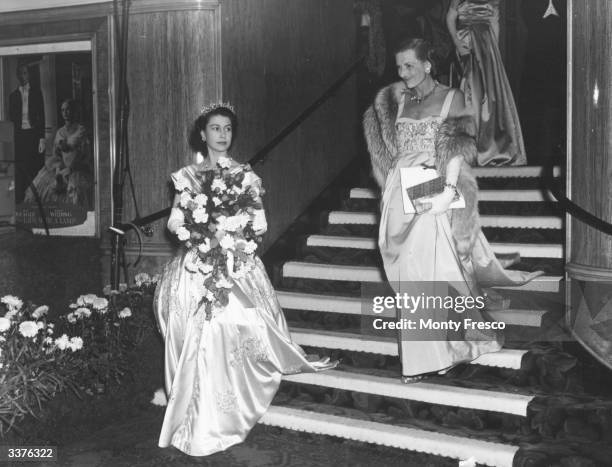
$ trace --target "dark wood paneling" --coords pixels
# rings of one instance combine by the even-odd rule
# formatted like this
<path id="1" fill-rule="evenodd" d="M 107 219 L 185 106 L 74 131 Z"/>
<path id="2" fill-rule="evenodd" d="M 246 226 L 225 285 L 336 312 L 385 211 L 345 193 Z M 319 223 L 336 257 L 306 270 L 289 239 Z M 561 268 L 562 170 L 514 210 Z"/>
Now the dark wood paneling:
<path id="1" fill-rule="evenodd" d="M 572 102 L 571 197 L 577 204 L 609 223 L 612 219 L 612 156 L 612 57 L 610 53 L 612 46 L 612 3 L 607 0 L 573 0 L 572 77 Z M 612 269 L 612 238 L 574 219 L 571 226 L 571 263 L 606 269 Z"/>
<path id="2" fill-rule="evenodd" d="M 350 66 L 355 58 L 355 29 L 352 0 L 227 0 L 222 2 L 223 28 L 223 95 L 236 105 L 240 122 L 239 135 L 232 153 L 237 160 L 245 161 L 273 137 L 311 103 Z M 351 80 L 345 87 L 272 151 L 266 163 L 255 168 L 263 180 L 267 190 L 266 205 L 269 222 L 268 245 L 277 238 L 322 189 L 333 179 L 355 153 L 355 144 L 359 123 L 356 107 L 355 81 Z"/>
<path id="3" fill-rule="evenodd" d="M 206 10 L 135 14 L 130 17 L 128 56 L 128 80 L 130 95 L 129 141 L 130 149 L 130 158 L 136 189 L 136 196 L 141 214 L 146 215 L 167 207 L 172 199 L 168 187 L 169 174 L 192 161 L 192 154 L 188 146 L 187 137 L 190 126 L 204 104 L 217 99 L 218 89 L 218 27 L 215 9 Z M 154 223 L 154 236 L 145 240 L 150 245 L 166 244 L 165 220 Z M 132 219 L 136 214 L 130 193 L 125 189 L 125 219 Z"/>

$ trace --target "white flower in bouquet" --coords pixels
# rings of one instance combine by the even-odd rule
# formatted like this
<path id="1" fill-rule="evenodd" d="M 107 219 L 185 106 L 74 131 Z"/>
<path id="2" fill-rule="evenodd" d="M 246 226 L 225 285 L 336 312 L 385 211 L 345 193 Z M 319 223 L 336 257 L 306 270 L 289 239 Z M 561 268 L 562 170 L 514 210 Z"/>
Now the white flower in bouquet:
<path id="1" fill-rule="evenodd" d="M 215 196 L 215 197 L 212 198 L 213 204 L 216 206 L 218 206 L 223 203 L 222 202 L 219 198 Z"/>
<path id="2" fill-rule="evenodd" d="M 118 290 L 119 288 L 119 292 L 123 292 L 127 291 L 128 287 L 129 286 L 125 283 L 119 283 Z"/>
<path id="3" fill-rule="evenodd" d="M 38 327 L 35 321 L 25 321 L 19 324 L 19 331 L 22 336 L 25 337 L 35 337 L 40 329 Z"/>
<path id="4" fill-rule="evenodd" d="M 189 193 L 185 192 L 182 192 L 179 198 L 179 205 L 183 208 L 187 208 L 189 204 L 190 201 L 192 201 L 192 198 Z"/>
<path id="5" fill-rule="evenodd" d="M 233 288 L 234 285 L 233 282 L 224 277 L 222 277 L 222 278 L 216 281 L 216 284 L 217 288 L 224 288 L 229 289 Z"/>
<path id="6" fill-rule="evenodd" d="M 182 226 L 177 229 L 176 234 L 179 240 L 184 242 L 185 241 L 189 240 L 190 236 L 190 232 L 183 226 Z"/>
<path id="7" fill-rule="evenodd" d="M 155 274 L 155 275 L 151 277 L 151 283 L 156 284 L 159 282 L 160 278 L 160 274 Z"/>
<path id="8" fill-rule="evenodd" d="M 43 342 L 44 342 L 45 345 L 49 345 L 53 344 L 53 338 L 51 337 L 46 337 Z"/>
<path id="9" fill-rule="evenodd" d="M 54 341 L 57 348 L 61 350 L 65 350 L 68 346 L 70 341 L 69 340 L 68 336 L 64 333 L 62 336 L 58 338 Z"/>
<path id="10" fill-rule="evenodd" d="M 229 235 L 226 234 L 220 241 L 220 246 L 224 249 L 229 250 L 234 248 L 235 246 L 235 241 L 233 237 Z"/>
<path id="11" fill-rule="evenodd" d="M 118 314 L 118 317 L 122 319 L 132 316 L 132 314 L 131 310 L 127 307 L 123 308 Z"/>
<path id="12" fill-rule="evenodd" d="M 83 307 L 79 307 L 74 313 L 70 313 L 76 317 L 74 318 L 81 318 L 88 317 L 91 315 L 91 311 L 89 308 Z"/>
<path id="13" fill-rule="evenodd" d="M 230 167 L 231 165 L 231 161 L 228 157 L 224 157 L 222 156 L 217 160 L 217 164 L 222 168 L 226 169 Z"/>
<path id="14" fill-rule="evenodd" d="M 77 319 L 75 314 L 73 313 L 69 313 L 66 317 L 68 322 L 72 324 L 76 323 Z"/>
<path id="15" fill-rule="evenodd" d="M 251 240 L 248 240 L 244 245 L 244 252 L 247 254 L 253 254 L 256 250 L 258 246 L 257 243 Z"/>
<path id="16" fill-rule="evenodd" d="M 143 272 L 136 274 L 134 279 L 135 283 L 138 287 L 151 283 L 151 278 L 148 273 L 144 272 Z"/>
<path id="17" fill-rule="evenodd" d="M 80 337 L 72 337 L 67 345 L 70 349 L 73 353 L 74 352 L 83 348 L 83 339 Z"/>
<path id="18" fill-rule="evenodd" d="M 206 223 L 208 220 L 208 216 L 209 218 L 207 211 L 203 208 L 197 208 L 197 209 L 193 211 L 192 216 L 193 214 L 193 218 L 196 223 Z"/>
<path id="19" fill-rule="evenodd" d="M 203 263 L 199 264 L 199 269 L 205 276 L 209 274 L 214 270 L 213 266 L 207 263 Z"/>
<path id="20" fill-rule="evenodd" d="M 208 291 L 208 292 L 205 297 L 207 301 L 212 302 L 215 300 L 215 297 L 212 291 Z"/>
<path id="21" fill-rule="evenodd" d="M 70 309 L 74 309 L 79 308 L 79 305 L 76 303 L 71 303 L 69 306 Z"/>
<path id="22" fill-rule="evenodd" d="M 45 328 L 45 323 L 40 321 L 37 321 L 36 324 L 39 330 Z"/>
<path id="23" fill-rule="evenodd" d="M 234 185 L 231 191 L 237 195 L 239 195 L 245 192 L 245 188 L 242 186 Z"/>
<path id="24" fill-rule="evenodd" d="M 150 403 L 157 406 L 166 406 L 167 404 L 167 398 L 164 390 L 160 388 L 155 391 L 154 396 Z"/>
<path id="25" fill-rule="evenodd" d="M 267 225 L 265 218 L 265 214 L 263 210 L 259 209 L 254 211 L 253 223 L 253 227 L 254 231 L 259 231 L 264 229 L 268 226 Z"/>
<path id="26" fill-rule="evenodd" d="M 211 246 L 210 245 L 210 240 L 209 238 L 205 238 L 203 242 L 198 245 L 198 249 L 200 252 L 204 254 L 210 251 Z"/>
<path id="27" fill-rule="evenodd" d="M 104 310 L 104 309 L 108 308 L 109 303 L 107 299 L 103 298 L 97 297 L 92 304 L 92 306 L 95 310 L 100 311 Z"/>
<path id="28" fill-rule="evenodd" d="M 223 192 L 227 190 L 227 186 L 223 180 L 219 178 L 215 178 L 212 183 L 211 186 L 211 190 L 214 191 L 218 190 L 221 192 Z M 214 201 L 215 197 L 214 199 L 213 197 L 213 203 Z"/>
<path id="29" fill-rule="evenodd" d="M 11 323 L 11 322 L 8 318 L 4 317 L 0 317 L 0 332 L 4 332 L 10 329 Z"/>
<path id="30" fill-rule="evenodd" d="M 47 314 L 49 310 L 49 308 L 47 305 L 43 305 L 38 307 L 32 313 L 32 317 L 36 319 L 38 319 Z"/>
<path id="31" fill-rule="evenodd" d="M 206 204 L 208 200 L 208 198 L 205 194 L 201 193 L 197 195 L 196 195 L 194 199 L 193 200 L 197 206 L 202 207 L 204 207 Z"/>
<path id="32" fill-rule="evenodd" d="M 6 296 L 1 297 L 0 302 L 4 303 L 8 307 L 10 311 L 16 310 L 17 312 L 23 305 L 23 301 L 18 298 L 18 297 L 11 295 L 6 295 Z"/>
<path id="33" fill-rule="evenodd" d="M 52 335 L 54 332 L 53 328 L 48 327 L 46 332 L 48 333 L 46 334 Z"/>
<path id="34" fill-rule="evenodd" d="M 227 217 L 221 216 L 219 217 L 224 217 L 221 224 L 219 226 L 220 229 L 225 231 L 234 232 L 242 228 L 247 224 L 249 220 L 248 216 L 246 216 L 246 221 L 244 215 L 238 215 L 234 216 Z"/>

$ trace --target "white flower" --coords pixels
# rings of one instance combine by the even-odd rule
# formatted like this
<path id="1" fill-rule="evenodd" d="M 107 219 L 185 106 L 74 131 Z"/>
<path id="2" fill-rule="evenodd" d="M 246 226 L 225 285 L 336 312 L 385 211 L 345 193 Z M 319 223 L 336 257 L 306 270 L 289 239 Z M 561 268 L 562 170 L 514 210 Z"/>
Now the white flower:
<path id="1" fill-rule="evenodd" d="M 226 234 L 221 240 L 220 242 L 220 246 L 224 249 L 230 249 L 234 248 L 235 244 L 234 238 L 231 236 Z"/>
<path id="2" fill-rule="evenodd" d="M 206 204 L 208 200 L 208 198 L 205 194 L 201 193 L 197 195 L 196 195 L 194 199 L 192 200 L 200 207 L 204 207 Z"/>
<path id="3" fill-rule="evenodd" d="M 218 189 L 222 192 L 226 190 L 227 190 L 227 186 L 223 180 L 219 178 L 215 178 L 212 183 L 211 186 L 211 190 L 214 191 Z M 214 201 L 215 197 L 214 199 L 213 197 L 213 203 Z"/>
<path id="4" fill-rule="evenodd" d="M 40 318 L 48 313 L 49 308 L 47 305 L 43 305 L 38 307 L 32 312 L 32 317 L 36 319 Z"/>
<path id="5" fill-rule="evenodd" d="M 231 165 L 231 160 L 227 157 L 219 157 L 217 164 L 222 168 L 228 169 Z"/>
<path id="6" fill-rule="evenodd" d="M 67 316 L 67 320 L 68 322 L 73 324 L 76 323 L 77 320 L 75 314 L 73 313 L 69 313 Z"/>
<path id="7" fill-rule="evenodd" d="M 148 273 L 144 272 L 135 275 L 135 278 L 134 278 L 136 285 L 140 287 L 141 285 L 146 284 L 144 285 L 151 283 L 151 279 Z"/>
<path id="8" fill-rule="evenodd" d="M 238 195 L 243 194 L 245 190 L 244 187 L 236 185 L 234 186 L 233 186 L 231 191 Z"/>
<path id="9" fill-rule="evenodd" d="M 224 277 L 223 277 L 217 281 L 216 284 L 217 288 L 225 288 L 229 289 L 233 288 L 233 282 Z"/>
<path id="10" fill-rule="evenodd" d="M 93 302 L 92 304 L 93 308 L 99 311 L 103 310 L 107 308 L 109 303 L 107 299 L 105 298 L 101 298 L 97 297 Z"/>
<path id="11" fill-rule="evenodd" d="M 79 307 L 80 306 L 76 303 L 71 303 L 69 306 L 70 309 L 75 309 Z"/>
<path id="12" fill-rule="evenodd" d="M 185 192 L 181 193 L 181 194 L 179 198 L 179 205 L 183 208 L 187 208 L 189 203 L 192 199 L 192 198 L 189 193 Z"/>
<path id="13" fill-rule="evenodd" d="M 265 212 L 261 209 L 259 209 L 254 211 L 253 224 L 253 228 L 255 232 L 259 231 L 264 230 L 267 228 L 267 224 L 265 218 Z"/>
<path id="14" fill-rule="evenodd" d="M 198 245 L 198 250 L 202 253 L 207 253 L 209 250 L 210 252 L 210 239 L 208 238 L 206 238 L 203 242 Z"/>
<path id="15" fill-rule="evenodd" d="M 35 337 L 40 329 L 38 327 L 35 321 L 23 321 L 19 326 L 19 330 L 20 334 L 24 337 Z"/>
<path id="16" fill-rule="evenodd" d="M 39 330 L 45 328 L 45 323 L 40 321 L 37 321 L 36 324 Z"/>
<path id="17" fill-rule="evenodd" d="M 43 342 L 47 345 L 51 345 L 53 343 L 53 339 L 50 337 L 46 337 Z"/>
<path id="18" fill-rule="evenodd" d="M 132 316 L 132 314 L 131 310 L 127 307 L 126 307 L 118 313 L 118 317 L 122 319 Z"/>
<path id="19" fill-rule="evenodd" d="M 220 229 L 226 231 L 234 232 L 242 228 L 247 224 L 249 220 L 249 216 L 239 215 L 227 217 L 221 215 L 217 220 Z"/>
<path id="20" fill-rule="evenodd" d="M 211 302 L 214 301 L 215 298 L 213 293 L 210 291 L 209 290 L 205 297 L 207 301 Z"/>
<path id="21" fill-rule="evenodd" d="M 61 350 L 65 350 L 68 346 L 70 341 L 69 340 L 68 336 L 64 333 L 62 336 L 54 340 L 56 346 Z"/>
<path id="22" fill-rule="evenodd" d="M 196 223 L 205 223 L 208 221 L 208 217 L 209 217 L 205 209 L 203 208 L 199 208 L 195 210 L 192 212 L 193 218 Z"/>
<path id="23" fill-rule="evenodd" d="M 180 241 L 185 241 L 189 239 L 190 237 L 190 232 L 183 226 L 182 226 L 177 229 L 176 235 Z"/>
<path id="24" fill-rule="evenodd" d="M 73 353 L 74 352 L 83 348 L 83 339 L 80 337 L 72 337 L 67 345 L 70 349 Z"/>
<path id="25" fill-rule="evenodd" d="M 18 298 L 18 297 L 11 295 L 4 295 L 0 300 L 0 302 L 6 304 L 10 311 L 11 310 L 20 310 L 23 305 L 23 301 Z"/>
<path id="26" fill-rule="evenodd" d="M 150 402 L 154 405 L 161 406 L 166 406 L 167 404 L 167 398 L 164 390 L 160 388 L 160 389 L 156 390 L 154 394 L 153 398 Z"/>
<path id="27" fill-rule="evenodd" d="M 7 319 L 12 320 L 12 318 L 18 314 L 18 310 L 16 309 L 12 309 L 6 313 L 4 317 Z"/>
<path id="28" fill-rule="evenodd" d="M 47 334 L 52 335 L 54 332 L 52 328 L 47 328 Z"/>
<path id="29" fill-rule="evenodd" d="M 253 254 L 257 248 L 257 243 L 251 240 L 250 240 L 244 244 L 244 252 L 247 254 Z"/>
<path id="30" fill-rule="evenodd" d="M 125 283 L 119 283 L 118 287 L 119 291 L 119 292 L 123 292 L 127 291 L 128 287 L 129 286 Z"/>
<path id="31" fill-rule="evenodd" d="M 213 197 L 212 200 L 215 206 L 220 206 L 218 205 L 222 204 L 222 202 L 218 197 Z"/>
<path id="32" fill-rule="evenodd" d="M 91 315 L 91 311 L 89 308 L 83 307 L 79 307 L 74 313 L 70 313 L 72 314 L 77 318 L 89 317 Z"/>
<path id="33" fill-rule="evenodd" d="M 160 276 L 160 274 L 156 274 L 152 277 L 151 278 L 151 283 L 157 284 L 155 283 L 159 282 Z"/>
<path id="34" fill-rule="evenodd" d="M 10 329 L 11 323 L 11 322 L 8 318 L 4 317 L 0 317 L 0 332 L 4 332 Z"/>
<path id="35" fill-rule="evenodd" d="M 202 263 L 199 265 L 199 269 L 205 276 L 209 274 L 213 271 L 213 266 L 207 263 Z"/>
<path id="36" fill-rule="evenodd" d="M 181 191 L 187 190 L 189 187 L 189 185 L 186 179 L 182 178 L 175 178 L 174 181 L 175 189 L 180 192 Z"/>
<path id="37" fill-rule="evenodd" d="M 88 294 L 83 296 L 82 296 L 85 304 L 89 305 L 93 304 L 96 299 L 98 298 L 97 295 L 93 294 Z"/>

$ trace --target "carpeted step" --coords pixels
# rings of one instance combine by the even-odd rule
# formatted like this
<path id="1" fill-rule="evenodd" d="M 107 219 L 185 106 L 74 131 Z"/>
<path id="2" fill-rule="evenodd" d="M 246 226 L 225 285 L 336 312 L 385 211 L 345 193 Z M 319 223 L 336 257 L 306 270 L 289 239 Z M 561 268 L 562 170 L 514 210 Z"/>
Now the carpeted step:
<path id="1" fill-rule="evenodd" d="M 291 333 L 292 339 L 299 345 L 332 349 L 341 349 L 351 351 L 365 352 L 393 356 L 398 356 L 397 339 L 377 336 L 365 336 L 360 334 L 319 330 L 300 329 L 292 328 Z M 470 364 L 516 369 L 520 369 L 523 358 L 529 351 L 517 349 L 503 349 L 498 352 L 483 354 Z"/>
<path id="2" fill-rule="evenodd" d="M 482 215 L 480 219 L 482 227 L 497 228 L 547 229 L 556 229 L 558 230 L 563 228 L 563 222 L 562 218 L 554 216 L 513 216 L 493 215 L 495 216 Z M 349 224 L 378 225 L 379 221 L 379 215 L 374 212 L 333 211 L 332 211 L 328 215 L 328 224 Z"/>
<path id="3" fill-rule="evenodd" d="M 384 275 L 380 268 L 371 266 L 362 266 L 331 264 L 326 264 L 292 261 L 284 263 L 282 271 L 283 277 L 337 281 L 382 282 L 385 280 Z M 503 289 L 519 289 L 525 291 L 558 292 L 563 276 L 540 276 L 528 283 L 521 286 L 501 287 Z"/>
<path id="4" fill-rule="evenodd" d="M 513 445 L 483 441 L 476 439 L 451 435 L 430 431 L 388 424 L 344 416 L 332 415 L 328 407 L 321 406 L 320 411 L 306 410 L 284 406 L 272 406 L 261 419 L 259 423 L 295 430 L 341 437 L 363 442 L 378 444 L 458 459 L 472 459 L 480 464 L 492 466 L 509 467 L 513 466 L 513 460 L 519 448 Z"/>
<path id="5" fill-rule="evenodd" d="M 516 189 L 512 190 L 508 189 L 486 189 L 479 190 L 478 197 L 479 202 L 545 202 L 556 201 L 552 193 L 541 190 L 533 189 Z M 380 197 L 378 190 L 369 188 L 354 188 L 350 190 L 349 197 L 352 199 L 369 199 L 378 200 Z"/>
<path id="6" fill-rule="evenodd" d="M 563 258 L 563 244 L 534 244 L 512 243 L 491 243 L 491 246 L 496 254 L 506 254 L 519 253 L 521 257 L 538 258 Z M 325 235 L 309 235 L 306 241 L 306 246 L 319 247 L 350 248 L 359 249 L 374 250 L 378 248 L 376 237 L 343 236 Z"/>
<path id="7" fill-rule="evenodd" d="M 375 314 L 369 309 L 363 306 L 363 300 L 355 297 L 334 296 L 317 294 L 312 294 L 299 292 L 277 291 L 277 297 L 282 308 L 293 310 L 303 310 L 333 313 L 341 313 L 361 316 L 366 315 L 383 317 L 388 318 L 395 318 L 395 310 L 386 310 L 379 314 Z M 512 325 L 517 326 L 540 327 L 542 324 L 543 317 L 547 312 L 547 310 L 532 309 L 513 309 L 511 308 L 498 311 L 493 311 L 487 312 L 493 320 L 503 322 L 508 326 Z"/>

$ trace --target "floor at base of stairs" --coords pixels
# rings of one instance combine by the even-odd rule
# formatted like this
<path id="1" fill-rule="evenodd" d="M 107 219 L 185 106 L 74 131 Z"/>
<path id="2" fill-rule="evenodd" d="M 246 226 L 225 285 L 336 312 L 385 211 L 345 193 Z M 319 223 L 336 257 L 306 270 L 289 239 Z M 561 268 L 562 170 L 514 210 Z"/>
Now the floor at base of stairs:
<path id="1" fill-rule="evenodd" d="M 79 442 L 59 449 L 59 462 L 48 466 L 101 467 L 205 466 L 212 467 L 298 466 L 305 467 L 345 466 L 434 467 L 448 467 L 457 465 L 457 460 L 335 438 L 258 425 L 251 432 L 245 441 L 222 452 L 204 457 L 190 457 L 174 448 L 161 449 L 156 445 L 163 418 L 163 410 L 153 408 L 141 417 L 126 423 L 112 425 Z"/>

